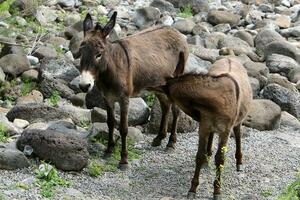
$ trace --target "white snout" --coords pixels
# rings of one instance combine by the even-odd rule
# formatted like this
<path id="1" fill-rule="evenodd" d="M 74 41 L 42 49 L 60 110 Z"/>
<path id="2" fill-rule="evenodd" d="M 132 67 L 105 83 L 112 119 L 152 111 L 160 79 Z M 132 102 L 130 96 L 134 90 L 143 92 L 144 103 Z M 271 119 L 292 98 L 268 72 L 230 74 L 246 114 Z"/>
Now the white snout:
<path id="1" fill-rule="evenodd" d="M 91 91 L 94 85 L 94 81 L 95 81 L 94 77 L 91 73 L 90 71 L 82 71 L 81 75 L 80 76 L 79 85 L 81 89 L 83 92 L 87 92 Z"/>

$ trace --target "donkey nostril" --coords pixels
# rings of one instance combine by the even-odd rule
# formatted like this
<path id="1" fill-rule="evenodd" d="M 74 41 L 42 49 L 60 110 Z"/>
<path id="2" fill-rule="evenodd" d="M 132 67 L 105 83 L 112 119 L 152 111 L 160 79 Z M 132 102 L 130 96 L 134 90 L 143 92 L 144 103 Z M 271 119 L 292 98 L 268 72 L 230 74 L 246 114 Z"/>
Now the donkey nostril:
<path id="1" fill-rule="evenodd" d="M 84 92 L 87 92 L 89 89 L 91 85 L 92 84 L 79 84 L 80 89 Z"/>

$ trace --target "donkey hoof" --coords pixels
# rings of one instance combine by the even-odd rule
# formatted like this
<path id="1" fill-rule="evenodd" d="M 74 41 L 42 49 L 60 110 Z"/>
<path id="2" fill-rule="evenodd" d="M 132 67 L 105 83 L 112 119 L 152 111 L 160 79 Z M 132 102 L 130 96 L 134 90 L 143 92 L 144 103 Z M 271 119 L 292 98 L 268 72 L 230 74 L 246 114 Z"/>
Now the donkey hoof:
<path id="1" fill-rule="evenodd" d="M 161 144 L 161 139 L 155 138 L 154 138 L 152 142 L 152 146 L 155 147 L 162 145 Z"/>
<path id="2" fill-rule="evenodd" d="M 120 162 L 118 166 L 118 167 L 121 171 L 125 171 L 129 169 L 129 167 L 130 169 L 129 164 L 125 163 L 121 164 Z"/>
<path id="3" fill-rule="evenodd" d="M 222 199 L 220 194 L 214 194 L 213 196 L 213 200 L 221 200 Z"/>
<path id="4" fill-rule="evenodd" d="M 196 193 L 194 192 L 188 192 L 187 198 L 190 199 L 195 199 L 196 197 Z"/>
<path id="5" fill-rule="evenodd" d="M 238 164 L 237 167 L 237 171 L 240 172 L 244 171 L 244 168 L 242 164 Z"/>
<path id="6" fill-rule="evenodd" d="M 175 148 L 173 147 L 167 146 L 165 150 L 167 153 L 173 153 L 175 150 Z"/>

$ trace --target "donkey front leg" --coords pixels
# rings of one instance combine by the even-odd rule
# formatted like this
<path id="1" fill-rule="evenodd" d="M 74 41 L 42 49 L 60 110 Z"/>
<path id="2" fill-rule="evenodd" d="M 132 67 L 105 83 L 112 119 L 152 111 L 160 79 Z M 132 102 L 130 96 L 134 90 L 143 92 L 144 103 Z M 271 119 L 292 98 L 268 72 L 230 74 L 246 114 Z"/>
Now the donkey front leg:
<path id="1" fill-rule="evenodd" d="M 175 104 L 172 104 L 172 111 L 173 117 L 171 133 L 169 139 L 167 146 L 167 149 L 175 149 L 175 144 L 177 140 L 176 133 L 177 129 L 178 121 L 181 111 Z"/>
<path id="2" fill-rule="evenodd" d="M 120 126 L 121 142 L 122 143 L 121 148 L 121 159 L 119 163 L 119 167 L 121 170 L 125 170 L 128 169 L 128 159 L 127 161 L 128 154 L 127 147 L 127 143 L 128 125 L 128 113 L 129 97 L 123 97 L 120 102 L 121 114 Z"/>
<path id="3" fill-rule="evenodd" d="M 241 124 L 239 124 L 233 128 L 235 136 L 236 144 L 236 154 L 235 152 L 236 163 L 237 171 L 243 171 L 243 167 L 242 162 L 243 155 L 241 149 L 241 136 L 242 138 Z"/>
<path id="4" fill-rule="evenodd" d="M 104 100 L 106 101 L 107 119 L 107 124 L 109 129 L 109 133 L 108 144 L 107 149 L 106 149 L 104 157 L 110 157 L 112 154 L 114 150 L 115 145 L 114 136 L 115 121 L 114 106 L 114 102 L 112 101 Z"/>

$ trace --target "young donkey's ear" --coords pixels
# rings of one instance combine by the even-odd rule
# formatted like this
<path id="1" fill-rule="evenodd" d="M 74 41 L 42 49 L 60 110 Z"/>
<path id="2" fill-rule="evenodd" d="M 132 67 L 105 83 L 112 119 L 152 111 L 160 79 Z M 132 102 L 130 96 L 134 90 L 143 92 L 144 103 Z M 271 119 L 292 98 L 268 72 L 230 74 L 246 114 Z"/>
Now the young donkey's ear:
<path id="1" fill-rule="evenodd" d="M 85 33 L 93 28 L 93 21 L 91 15 L 88 13 L 85 18 L 83 22 L 83 26 L 84 34 L 85 35 L 87 34 Z"/>
<path id="2" fill-rule="evenodd" d="M 115 11 L 109 21 L 105 26 L 102 31 L 104 37 L 106 37 L 111 32 L 114 27 L 116 22 L 117 12 Z"/>

